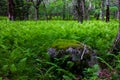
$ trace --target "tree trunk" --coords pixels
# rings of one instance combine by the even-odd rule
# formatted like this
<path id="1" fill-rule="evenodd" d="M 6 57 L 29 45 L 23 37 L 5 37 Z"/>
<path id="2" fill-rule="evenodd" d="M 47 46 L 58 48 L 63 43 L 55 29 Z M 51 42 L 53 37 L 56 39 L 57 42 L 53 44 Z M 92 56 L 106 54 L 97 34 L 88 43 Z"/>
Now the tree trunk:
<path id="1" fill-rule="evenodd" d="M 102 19 L 104 22 L 104 9 L 105 5 L 104 4 L 105 0 L 102 0 L 102 7 L 101 5 L 102 11 Z"/>
<path id="2" fill-rule="evenodd" d="M 82 9 L 81 7 L 81 13 L 84 21 L 85 11 L 85 0 L 81 0 L 81 5 Z"/>
<path id="3" fill-rule="evenodd" d="M 36 9 L 36 20 L 40 19 L 39 18 L 39 8 L 38 7 L 34 8 Z"/>
<path id="4" fill-rule="evenodd" d="M 86 20 L 90 20 L 90 13 L 92 6 L 91 0 L 89 0 L 89 4 L 88 8 L 87 8 L 85 13 L 86 15 Z"/>
<path id="5" fill-rule="evenodd" d="M 83 23 L 84 13 L 84 1 L 82 0 L 77 0 L 76 10 L 77 12 L 78 18 L 78 22 Z"/>
<path id="6" fill-rule="evenodd" d="M 43 4 L 45 11 L 46 22 L 47 20 L 48 22 L 48 16 L 47 9 L 45 5 L 45 2 L 43 0 Z"/>
<path id="7" fill-rule="evenodd" d="M 63 21 L 65 19 L 65 15 L 66 7 L 66 0 L 63 0 L 63 11 L 62 15 L 63 17 Z"/>
<path id="8" fill-rule="evenodd" d="M 36 2 L 33 0 L 29 0 L 33 3 L 33 7 L 34 6 L 36 11 L 35 12 L 36 16 L 36 20 L 40 19 L 39 18 L 39 6 L 43 0 L 37 0 Z"/>
<path id="9" fill-rule="evenodd" d="M 119 12 L 118 10 L 119 14 L 119 24 L 118 33 L 116 37 L 113 45 L 110 51 L 111 53 L 115 53 L 120 52 L 119 48 L 120 50 L 120 0 L 118 0 L 119 5 L 118 3 L 118 8 Z"/>
<path id="10" fill-rule="evenodd" d="M 8 14 L 9 20 L 14 20 L 14 4 L 13 0 L 8 0 L 9 5 Z"/>
<path id="11" fill-rule="evenodd" d="M 110 17 L 109 4 L 109 0 L 106 0 L 106 22 L 109 22 Z"/>

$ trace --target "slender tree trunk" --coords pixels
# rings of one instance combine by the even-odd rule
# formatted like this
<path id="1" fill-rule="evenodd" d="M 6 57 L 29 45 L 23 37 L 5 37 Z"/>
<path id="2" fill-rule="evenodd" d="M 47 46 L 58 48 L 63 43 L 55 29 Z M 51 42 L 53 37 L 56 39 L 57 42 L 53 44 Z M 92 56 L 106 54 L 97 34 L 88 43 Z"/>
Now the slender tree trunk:
<path id="1" fill-rule="evenodd" d="M 36 16 L 36 20 L 40 19 L 39 18 L 39 6 L 43 0 L 38 0 L 34 1 L 36 0 L 31 0 L 31 2 L 32 2 L 34 6 L 36 11 L 35 10 L 36 14 L 35 12 Z"/>
<path id="2" fill-rule="evenodd" d="M 76 9 L 78 17 L 78 22 L 83 23 L 84 15 L 84 4 L 83 0 L 77 0 L 77 4 Z"/>
<path id="3" fill-rule="evenodd" d="M 45 11 L 46 22 L 47 20 L 48 22 L 48 16 L 47 9 L 45 5 L 45 2 L 43 0 L 43 4 Z"/>
<path id="4" fill-rule="evenodd" d="M 118 0 L 118 4 L 119 16 L 119 33 L 120 31 L 120 0 Z"/>
<path id="5" fill-rule="evenodd" d="M 119 19 L 119 11 L 117 11 L 116 16 L 117 19 Z"/>
<path id="6" fill-rule="evenodd" d="M 27 17 L 27 14 L 26 16 L 24 12 L 24 5 L 26 4 L 22 4 L 22 11 L 21 16 L 21 20 L 25 20 L 25 16 Z"/>
<path id="7" fill-rule="evenodd" d="M 109 22 L 110 17 L 109 4 L 109 0 L 106 0 L 106 22 Z"/>
<path id="8" fill-rule="evenodd" d="M 81 4 L 82 10 L 81 8 L 82 12 L 81 12 L 83 15 L 83 20 L 85 16 L 85 0 L 81 0 Z"/>
<path id="9" fill-rule="evenodd" d="M 92 6 L 91 0 L 89 0 L 89 5 L 87 9 L 85 10 L 87 10 L 85 14 L 86 14 L 86 20 L 90 20 L 90 13 Z"/>
<path id="10" fill-rule="evenodd" d="M 8 14 L 9 20 L 14 20 L 14 4 L 13 0 L 8 0 L 9 5 Z"/>
<path id="11" fill-rule="evenodd" d="M 104 5 L 105 0 L 102 0 L 102 6 L 101 4 L 102 12 L 102 19 L 104 22 L 104 11 L 105 3 Z"/>
<path id="12" fill-rule="evenodd" d="M 118 3 L 118 8 L 119 12 L 118 10 L 119 14 L 119 25 L 118 32 L 113 45 L 110 52 L 113 53 L 113 52 L 116 53 L 120 51 L 119 49 L 120 47 L 120 0 L 118 0 L 119 5 Z"/>
<path id="13" fill-rule="evenodd" d="M 63 0 L 63 11 L 62 15 L 63 17 L 63 21 L 65 19 L 65 15 L 66 7 L 66 0 Z"/>
<path id="14" fill-rule="evenodd" d="M 28 1 L 29 0 L 26 0 L 24 4 L 23 6 L 22 4 L 22 8 L 23 14 L 22 12 L 23 18 L 23 20 L 28 20 L 29 11 L 25 11 L 24 9 L 25 9 L 24 5 L 27 5 Z"/>
<path id="15" fill-rule="evenodd" d="M 36 20 L 40 19 L 39 18 L 39 8 L 38 7 L 34 8 L 36 9 Z"/>

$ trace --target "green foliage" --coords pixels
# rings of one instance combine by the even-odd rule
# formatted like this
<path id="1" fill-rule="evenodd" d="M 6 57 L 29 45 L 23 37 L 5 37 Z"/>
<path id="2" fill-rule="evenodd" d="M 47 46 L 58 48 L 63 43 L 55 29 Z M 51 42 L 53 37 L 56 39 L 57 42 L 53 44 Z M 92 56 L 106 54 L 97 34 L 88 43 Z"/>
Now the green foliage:
<path id="1" fill-rule="evenodd" d="M 120 78 L 119 75 L 120 69 L 119 65 L 120 67 L 120 55 L 118 54 L 119 55 L 112 54 L 108 54 L 110 53 L 106 54 L 103 58 L 98 57 L 99 60 L 101 60 L 99 61 L 105 65 L 103 65 L 100 67 L 107 66 L 106 68 L 111 71 L 109 71 L 110 78 L 116 80 Z"/>
<path id="2" fill-rule="evenodd" d="M 87 76 L 82 80 L 97 80 L 98 78 L 98 74 L 97 74 L 99 70 L 100 70 L 99 65 L 95 64 L 97 65 L 95 65 L 91 68 L 86 68 L 84 71 L 85 76 Z"/>
<path id="3" fill-rule="evenodd" d="M 114 6 L 112 7 L 110 7 L 110 11 L 113 12 L 117 12 L 118 11 L 118 7 Z"/>
<path id="4" fill-rule="evenodd" d="M 108 63 L 103 59 L 100 57 L 97 58 L 101 61 L 99 62 L 101 62 L 105 64 L 106 66 L 112 70 L 113 70 L 112 66 L 108 65 L 110 64 Z"/>
<path id="5" fill-rule="evenodd" d="M 7 0 L 0 0 L 0 15 L 2 16 L 6 16 L 7 14 Z"/>
<path id="6" fill-rule="evenodd" d="M 59 67 L 60 62 L 56 60 L 56 62 L 52 64 L 49 60 L 49 57 L 47 53 L 47 50 L 51 45 L 54 42 L 58 39 L 64 39 L 73 40 L 72 42 L 76 42 L 75 40 L 79 41 L 91 46 L 92 48 L 96 50 L 99 55 L 104 56 L 109 48 L 112 44 L 117 32 L 117 25 L 118 27 L 117 21 L 111 21 L 111 23 L 107 23 L 100 21 L 94 21 L 84 22 L 83 24 L 79 24 L 75 21 L 47 21 L 49 22 L 43 21 L 18 21 L 14 22 L 6 20 L 0 20 L 0 77 L 6 77 L 11 80 L 30 80 L 28 79 L 35 80 L 37 79 L 42 80 L 56 80 L 66 79 L 64 80 L 71 79 L 73 80 L 77 77 L 69 71 Z M 115 62 L 116 69 L 117 68 L 120 72 L 119 63 L 120 57 L 116 56 L 118 57 Z M 67 62 L 67 66 L 69 66 L 68 68 L 72 67 L 74 64 L 71 62 Z M 62 59 L 63 61 L 64 63 L 64 59 Z"/>
<path id="7" fill-rule="evenodd" d="M 42 72 L 42 76 L 41 73 L 38 74 L 40 78 L 40 79 L 47 80 L 45 79 L 49 80 L 52 80 L 59 79 L 57 80 L 66 79 L 64 80 L 68 79 L 72 80 L 76 79 L 75 75 L 70 72 L 69 71 L 68 69 L 66 70 L 61 67 L 60 68 L 60 64 L 61 64 L 65 61 L 62 62 L 61 60 L 65 60 L 65 57 L 64 59 L 62 58 L 58 59 L 56 59 L 56 63 L 46 62 L 47 61 L 43 62 L 45 61 L 38 59 L 37 60 L 39 64 L 43 64 L 48 66 L 50 66 L 46 68 L 48 69 L 44 69 L 47 71 Z M 40 67 L 39 65 L 38 68 Z M 61 61 L 62 63 L 60 63 Z M 63 64 L 63 66 L 64 66 L 64 65 Z"/>
<path id="8" fill-rule="evenodd" d="M 28 2 L 24 0 L 14 0 L 14 5 L 15 3 L 14 10 L 15 20 L 23 20 L 28 19 L 29 14 L 29 10 L 32 4 L 31 2 Z"/>
<path id="9" fill-rule="evenodd" d="M 8 20 L 8 17 L 6 17 L 0 16 L 0 20 Z"/>

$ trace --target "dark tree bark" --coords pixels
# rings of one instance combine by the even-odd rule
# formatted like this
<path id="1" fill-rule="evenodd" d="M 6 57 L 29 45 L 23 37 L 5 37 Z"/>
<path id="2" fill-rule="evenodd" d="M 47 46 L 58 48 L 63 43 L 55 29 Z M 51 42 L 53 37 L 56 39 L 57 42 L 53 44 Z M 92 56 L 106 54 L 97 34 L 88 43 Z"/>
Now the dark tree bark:
<path id="1" fill-rule="evenodd" d="M 120 28 L 120 0 L 118 0 L 118 11 L 119 19 L 118 17 L 119 21 L 119 30 Z"/>
<path id="2" fill-rule="evenodd" d="M 104 22 L 104 12 L 105 2 L 104 4 L 105 0 L 102 0 L 102 6 L 101 4 L 102 12 L 102 19 Z"/>
<path id="3" fill-rule="evenodd" d="M 77 0 L 76 10 L 77 12 L 78 18 L 78 22 L 83 23 L 84 15 L 84 0 Z"/>
<path id="4" fill-rule="evenodd" d="M 36 7 L 36 20 L 40 19 L 39 18 L 39 9 L 40 8 Z"/>
<path id="5" fill-rule="evenodd" d="M 96 20 L 99 20 L 100 14 L 101 13 L 97 13 L 93 16 L 95 16 Z"/>
<path id="6" fill-rule="evenodd" d="M 65 19 L 65 15 L 66 7 L 66 0 L 63 0 L 63 11 L 62 15 L 63 17 L 63 21 Z"/>
<path id="7" fill-rule="evenodd" d="M 8 14 L 9 20 L 14 20 L 14 4 L 13 0 L 8 0 L 8 5 L 9 3 L 8 8 L 9 6 L 8 10 Z"/>
<path id="8" fill-rule="evenodd" d="M 109 22 L 110 17 L 109 4 L 109 0 L 106 0 L 106 22 Z"/>

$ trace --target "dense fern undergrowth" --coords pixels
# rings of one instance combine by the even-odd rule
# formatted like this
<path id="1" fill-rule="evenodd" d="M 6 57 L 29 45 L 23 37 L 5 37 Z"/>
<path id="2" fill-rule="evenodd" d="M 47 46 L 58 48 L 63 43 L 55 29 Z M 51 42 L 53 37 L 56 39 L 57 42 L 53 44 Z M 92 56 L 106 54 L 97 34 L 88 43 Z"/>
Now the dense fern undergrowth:
<path id="1" fill-rule="evenodd" d="M 88 45 L 91 46 L 102 59 L 105 60 L 105 56 L 113 43 L 115 37 L 117 33 L 118 27 L 118 21 L 112 20 L 111 22 L 107 23 L 106 23 L 102 21 L 86 21 L 82 24 L 80 24 L 76 21 L 27 21 L 14 21 L 4 20 L 0 20 L 0 80 L 2 80 L 2 78 L 6 79 L 15 80 L 59 80 L 61 79 L 59 75 L 59 74 L 63 73 L 63 76 L 62 76 L 64 80 L 74 80 L 75 78 L 74 74 L 73 74 L 66 70 L 62 69 L 56 64 L 49 62 L 49 57 L 47 51 L 48 49 L 55 40 L 60 39 L 76 40 Z M 117 61 L 120 61 L 120 56 L 114 56 L 117 57 Z M 119 66 L 117 63 L 115 66 L 119 67 L 120 63 L 119 62 Z M 86 80 L 88 77 L 88 75 L 86 75 Z M 108 65 L 111 66 L 112 68 L 112 65 Z"/>

